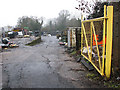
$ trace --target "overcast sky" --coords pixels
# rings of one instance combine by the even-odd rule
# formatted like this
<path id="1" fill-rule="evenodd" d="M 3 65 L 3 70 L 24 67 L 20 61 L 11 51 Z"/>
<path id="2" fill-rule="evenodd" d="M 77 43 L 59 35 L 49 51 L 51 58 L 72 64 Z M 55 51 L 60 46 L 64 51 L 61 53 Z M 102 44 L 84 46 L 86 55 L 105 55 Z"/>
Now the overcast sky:
<path id="1" fill-rule="evenodd" d="M 47 19 L 51 18 L 55 18 L 57 17 L 59 12 L 61 11 L 59 10 L 69 10 L 70 13 L 76 14 L 77 17 L 79 14 L 79 13 L 76 9 L 75 11 L 75 7 L 77 4 L 76 0 L 0 0 L 0 27 L 1 27 L 9 25 L 16 25 L 17 23 L 18 18 L 24 16 L 36 16 L 40 18 L 41 17 L 45 17 Z"/>

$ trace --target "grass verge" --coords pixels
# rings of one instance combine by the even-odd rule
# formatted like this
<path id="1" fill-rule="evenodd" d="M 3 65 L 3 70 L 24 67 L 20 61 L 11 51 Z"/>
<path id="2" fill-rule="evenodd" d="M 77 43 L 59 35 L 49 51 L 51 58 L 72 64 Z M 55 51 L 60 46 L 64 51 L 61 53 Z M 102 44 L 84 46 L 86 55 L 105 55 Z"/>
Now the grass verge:
<path id="1" fill-rule="evenodd" d="M 74 51 L 70 54 L 73 55 L 77 54 L 76 53 L 76 51 Z"/>
<path id="2" fill-rule="evenodd" d="M 29 46 L 33 46 L 42 42 L 41 37 L 37 38 L 39 39 L 34 40 L 31 42 L 25 45 Z"/>

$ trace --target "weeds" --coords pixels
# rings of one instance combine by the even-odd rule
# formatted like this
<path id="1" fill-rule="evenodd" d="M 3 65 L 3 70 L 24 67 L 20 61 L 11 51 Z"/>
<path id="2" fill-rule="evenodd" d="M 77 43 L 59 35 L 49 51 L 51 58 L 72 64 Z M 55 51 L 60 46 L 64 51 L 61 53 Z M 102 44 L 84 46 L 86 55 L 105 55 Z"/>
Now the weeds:
<path id="1" fill-rule="evenodd" d="M 108 87 L 109 88 L 120 88 L 120 84 L 112 81 L 107 81 L 109 82 L 104 82 L 104 85 Z"/>
<path id="2" fill-rule="evenodd" d="M 70 54 L 73 55 L 74 55 L 78 52 L 74 51 Z"/>
<path id="3" fill-rule="evenodd" d="M 92 78 L 96 76 L 95 74 L 88 73 L 87 76 L 88 78 Z"/>
<path id="4" fill-rule="evenodd" d="M 33 46 L 40 43 L 41 42 L 41 38 L 39 37 L 38 39 L 34 40 L 31 42 L 25 45 L 29 46 Z"/>

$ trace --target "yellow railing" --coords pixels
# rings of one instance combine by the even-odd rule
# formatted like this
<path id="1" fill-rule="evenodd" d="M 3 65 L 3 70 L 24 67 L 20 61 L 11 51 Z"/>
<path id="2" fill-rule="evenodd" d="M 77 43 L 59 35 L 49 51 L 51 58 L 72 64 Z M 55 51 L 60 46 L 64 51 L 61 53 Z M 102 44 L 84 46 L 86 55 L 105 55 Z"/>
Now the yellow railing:
<path id="1" fill-rule="evenodd" d="M 104 9 L 104 17 L 88 20 L 83 21 L 83 17 L 82 16 L 81 23 L 81 27 L 82 25 L 81 32 L 81 55 L 89 61 L 102 76 L 107 76 L 105 77 L 110 78 L 111 70 L 111 63 L 112 47 L 112 43 L 113 21 L 113 6 L 107 6 L 107 8 L 105 4 Z M 102 29 L 102 50 L 100 49 L 100 45 L 98 45 L 98 41 L 97 34 L 98 36 L 96 25 L 95 27 L 95 22 L 101 22 L 101 20 L 103 24 Z M 93 57 L 92 53 L 93 51 L 93 46 L 95 46 L 97 52 L 96 56 L 97 54 L 97 60 L 94 60 Z M 87 49 L 87 54 L 86 56 L 83 52 L 84 47 L 88 48 Z M 86 31 L 86 27 L 85 24 L 88 23 L 90 24 L 89 30 L 87 29 Z M 96 45 L 93 45 L 93 35 L 94 37 L 95 42 L 94 44 Z M 87 33 L 89 33 L 89 36 L 91 37 L 88 37 Z M 106 13 L 106 7 L 107 9 L 107 16 Z M 100 55 L 101 53 L 102 51 L 102 55 Z M 99 64 L 94 63 L 96 62 Z M 89 39 L 91 40 L 88 40 Z"/>

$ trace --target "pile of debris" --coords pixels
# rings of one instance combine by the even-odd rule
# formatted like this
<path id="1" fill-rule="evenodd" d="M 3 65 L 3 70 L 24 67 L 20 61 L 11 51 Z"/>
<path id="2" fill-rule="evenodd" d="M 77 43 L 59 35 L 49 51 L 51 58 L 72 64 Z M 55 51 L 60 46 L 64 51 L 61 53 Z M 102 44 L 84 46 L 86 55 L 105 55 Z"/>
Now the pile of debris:
<path id="1" fill-rule="evenodd" d="M 97 47 L 95 46 L 92 47 L 92 51 L 91 53 L 91 48 L 89 46 L 87 50 L 87 47 L 83 47 L 83 51 L 82 49 L 83 54 L 87 56 L 88 58 L 88 49 L 90 54 L 92 53 L 92 56 L 93 58 L 98 60 L 98 54 Z M 102 49 L 103 47 L 102 46 L 98 46 L 99 51 L 99 55 L 102 59 L 102 52 L 103 54 Z M 106 59 L 106 54 L 105 57 Z"/>
<path id="2" fill-rule="evenodd" d="M 19 47 L 18 45 L 10 41 L 9 38 L 2 38 L 1 41 L 0 45 L 0 49 L 1 51 L 3 47 L 4 50 L 4 48 L 8 48 Z"/>

